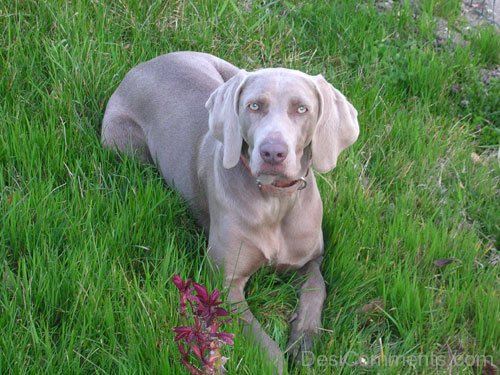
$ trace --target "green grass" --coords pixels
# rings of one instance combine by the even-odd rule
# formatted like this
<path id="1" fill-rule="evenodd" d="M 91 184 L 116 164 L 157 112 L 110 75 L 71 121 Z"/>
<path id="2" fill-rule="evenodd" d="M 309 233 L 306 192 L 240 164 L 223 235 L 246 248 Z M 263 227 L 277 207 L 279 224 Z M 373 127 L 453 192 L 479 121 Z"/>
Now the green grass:
<path id="1" fill-rule="evenodd" d="M 156 170 L 131 160 L 118 160 L 98 143 L 104 105 L 127 71 L 136 64 L 166 52 L 178 50 L 208 51 L 249 70 L 264 66 L 284 66 L 326 76 L 360 111 L 361 139 L 341 157 L 337 170 L 317 178 L 325 205 L 324 226 L 326 251 L 323 268 L 328 294 L 323 315 L 324 333 L 313 350 L 331 362 L 316 362 L 316 373 L 472 373 L 469 356 L 489 356 L 498 364 L 500 335 L 499 268 L 489 262 L 499 240 L 498 96 L 498 80 L 486 88 L 479 82 L 479 68 L 498 60 L 498 34 L 489 31 L 467 46 L 436 48 L 427 22 L 432 12 L 455 14 L 444 2 L 426 2 L 417 19 L 409 2 L 395 3 L 394 10 L 380 14 L 371 2 L 340 1 L 330 2 L 254 1 L 249 12 L 235 0 L 215 1 L 0 1 L 0 277 L 0 373 L 182 373 L 170 328 L 178 323 L 176 290 L 170 281 L 174 272 L 214 287 L 204 255 L 207 240 L 195 226 L 180 195 L 166 188 Z M 283 348 L 287 340 L 289 319 L 297 302 L 296 277 L 263 270 L 252 279 L 248 289 L 250 307 Z M 242 328 L 234 322 L 230 329 L 237 334 L 235 346 L 227 351 L 230 373 L 267 374 L 262 354 L 242 335 Z M 382 299 L 385 311 L 362 315 L 360 308 L 376 298 Z M 454 257 L 454 262 L 440 269 L 432 265 L 436 259 Z M 292 369 L 293 374 L 311 373 L 309 368 Z M 363 357 L 369 366 L 353 366 Z M 481 156 L 479 162 L 470 157 L 473 151 Z M 348 363 L 333 362 L 343 356 Z"/>
<path id="2" fill-rule="evenodd" d="M 451 21 L 453 21 L 457 19 L 461 12 L 461 8 L 462 0 L 423 0 L 418 3 L 421 10 L 425 13 L 441 17 Z"/>
<path id="3" fill-rule="evenodd" d="M 484 27 L 475 32 L 472 38 L 472 44 L 474 52 L 477 53 L 481 61 L 487 66 L 497 66 L 500 62 L 500 39 L 498 34 L 498 30 L 493 26 Z"/>

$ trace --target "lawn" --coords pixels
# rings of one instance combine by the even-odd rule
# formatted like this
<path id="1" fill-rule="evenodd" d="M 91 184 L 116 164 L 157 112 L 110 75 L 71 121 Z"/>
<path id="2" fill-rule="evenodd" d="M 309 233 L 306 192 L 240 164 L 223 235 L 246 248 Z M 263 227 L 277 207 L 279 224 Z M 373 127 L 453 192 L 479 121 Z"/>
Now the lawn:
<path id="1" fill-rule="evenodd" d="M 322 268 L 328 292 L 323 315 L 324 332 L 314 346 L 315 360 L 289 371 L 293 374 L 328 373 L 473 373 L 473 364 L 500 361 L 499 235 L 500 231 L 499 166 L 500 79 L 482 83 L 482 71 L 499 64 L 500 40 L 494 28 L 465 34 L 466 44 L 435 43 L 436 14 L 447 19 L 451 28 L 463 22 L 457 14 L 458 1 L 423 1 L 418 10 L 409 2 L 395 2 L 391 10 L 381 10 L 370 1 L 237 1 L 233 0 L 105 1 L 70 1 L 0 0 L 0 363 L 0 373 L 146 373 L 183 374 L 171 328 L 179 323 L 177 291 L 171 281 L 174 273 L 217 288 L 221 280 L 211 280 L 204 254 L 207 242 L 189 214 L 180 196 L 165 186 L 157 170 L 130 159 L 119 160 L 100 146 L 100 125 L 107 101 L 129 68 L 158 55 L 175 50 L 196 50 L 215 54 L 247 70 L 278 65 L 323 75 L 348 97 L 359 112 L 360 138 L 340 159 L 336 170 L 317 177 L 324 203 L 325 256 Z M 251 309 L 283 349 L 287 341 L 289 320 L 297 302 L 297 277 L 263 270 L 253 277 L 247 291 Z M 235 345 L 226 349 L 229 374 L 267 374 L 264 356 L 242 333 L 242 328 L 235 320 L 228 329 L 236 334 Z"/>

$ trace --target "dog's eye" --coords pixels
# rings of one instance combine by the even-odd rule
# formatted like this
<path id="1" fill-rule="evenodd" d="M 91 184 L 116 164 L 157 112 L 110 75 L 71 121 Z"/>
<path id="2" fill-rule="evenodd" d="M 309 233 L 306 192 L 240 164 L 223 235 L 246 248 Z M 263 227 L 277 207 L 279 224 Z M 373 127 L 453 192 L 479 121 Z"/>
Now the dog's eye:
<path id="1" fill-rule="evenodd" d="M 303 114 L 307 112 L 308 111 L 307 107 L 306 107 L 302 105 L 301 104 L 298 108 L 297 106 L 297 111 L 299 114 Z"/>
<path id="2" fill-rule="evenodd" d="M 248 108 L 253 111 L 256 111 L 260 109 L 258 108 L 260 108 L 258 103 L 253 102 L 248 105 Z"/>

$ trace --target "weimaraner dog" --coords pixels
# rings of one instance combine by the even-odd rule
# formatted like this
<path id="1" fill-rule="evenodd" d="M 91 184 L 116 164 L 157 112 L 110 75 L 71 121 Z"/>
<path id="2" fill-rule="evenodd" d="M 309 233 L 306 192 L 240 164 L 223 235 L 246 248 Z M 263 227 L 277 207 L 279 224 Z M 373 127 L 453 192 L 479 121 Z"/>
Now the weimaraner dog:
<path id="1" fill-rule="evenodd" d="M 319 332 L 322 308 L 326 293 L 320 266 L 323 251 L 322 218 L 322 204 L 312 169 L 318 172 L 327 172 L 335 167 L 339 153 L 355 142 L 359 133 L 356 110 L 345 97 L 321 76 L 311 76 L 296 70 L 273 68 L 248 72 L 212 55 L 194 52 L 175 52 L 158 57 L 132 69 L 109 100 L 103 120 L 102 141 L 104 146 L 135 155 L 144 161 L 155 163 L 168 184 L 178 190 L 189 203 L 194 215 L 209 235 L 209 255 L 214 264 L 223 269 L 230 301 L 244 307 L 242 316 L 251 335 L 259 341 L 281 374 L 283 367 L 283 353 L 277 345 L 264 331 L 245 303 L 244 287 L 251 275 L 264 265 L 272 265 L 278 270 L 296 269 L 306 275 L 291 327 L 291 335 L 287 349 L 295 359 L 311 348 L 313 335 Z"/>

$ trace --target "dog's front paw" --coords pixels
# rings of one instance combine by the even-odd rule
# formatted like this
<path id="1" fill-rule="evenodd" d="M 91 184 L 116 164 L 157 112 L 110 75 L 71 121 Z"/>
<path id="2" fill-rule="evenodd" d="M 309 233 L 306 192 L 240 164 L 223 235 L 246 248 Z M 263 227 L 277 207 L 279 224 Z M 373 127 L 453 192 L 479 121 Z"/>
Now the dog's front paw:
<path id="1" fill-rule="evenodd" d="M 315 335 L 312 331 L 293 332 L 293 330 L 287 345 L 287 349 L 288 357 L 295 365 L 310 366 L 310 361 L 312 354 L 313 339 Z"/>

